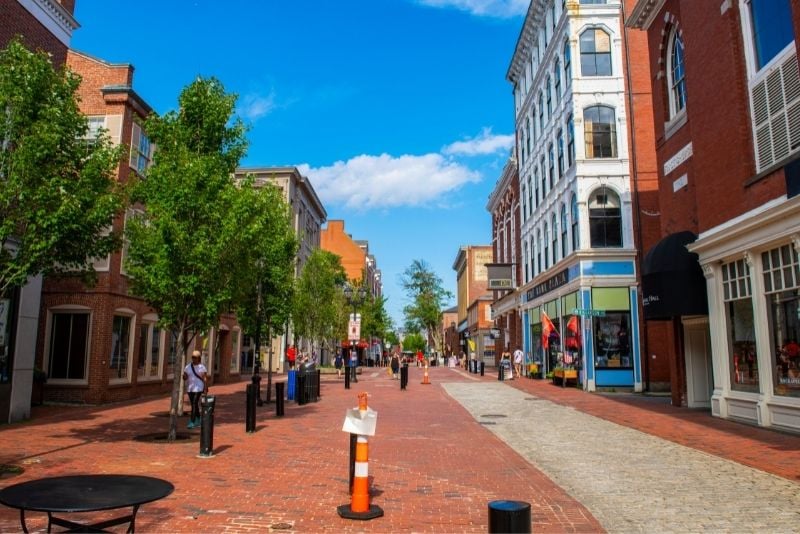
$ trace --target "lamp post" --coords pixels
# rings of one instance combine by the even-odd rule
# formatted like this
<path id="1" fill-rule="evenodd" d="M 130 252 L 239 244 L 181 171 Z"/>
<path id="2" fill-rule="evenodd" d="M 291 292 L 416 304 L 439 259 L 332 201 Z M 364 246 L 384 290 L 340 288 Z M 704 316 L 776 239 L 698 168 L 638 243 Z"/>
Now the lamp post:
<path id="1" fill-rule="evenodd" d="M 353 312 L 351 317 L 353 321 L 358 321 L 357 306 L 361 304 L 365 301 L 367 292 L 365 288 L 361 285 L 355 293 L 351 285 L 346 284 L 343 291 L 348 304 L 352 305 Z M 355 365 L 352 366 L 353 381 L 357 383 L 357 375 L 356 371 L 357 365 L 357 339 L 351 339 L 351 348 L 350 361 L 352 361 L 353 354 L 356 354 L 356 360 Z M 360 320 L 359 322 L 359 338 L 360 336 Z"/>

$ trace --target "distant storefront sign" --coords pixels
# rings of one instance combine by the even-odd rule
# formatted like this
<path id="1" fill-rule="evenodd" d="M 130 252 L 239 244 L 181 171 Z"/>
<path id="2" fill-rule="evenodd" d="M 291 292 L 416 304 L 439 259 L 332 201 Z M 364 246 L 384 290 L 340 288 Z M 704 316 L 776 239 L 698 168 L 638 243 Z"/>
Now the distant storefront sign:
<path id="1" fill-rule="evenodd" d="M 486 263 L 487 273 L 488 289 L 493 290 L 509 290 L 513 289 L 512 274 L 512 270 L 513 264 Z"/>
<path id="2" fill-rule="evenodd" d="M 541 283 L 528 290 L 526 294 L 526 300 L 531 301 L 555 289 L 568 283 L 569 281 L 569 273 L 566 268 L 555 275 Z"/>
<path id="3" fill-rule="evenodd" d="M 583 317 L 604 317 L 606 314 L 605 310 L 587 309 L 577 308 L 573 308 L 571 311 L 572 315 L 577 315 Z"/>

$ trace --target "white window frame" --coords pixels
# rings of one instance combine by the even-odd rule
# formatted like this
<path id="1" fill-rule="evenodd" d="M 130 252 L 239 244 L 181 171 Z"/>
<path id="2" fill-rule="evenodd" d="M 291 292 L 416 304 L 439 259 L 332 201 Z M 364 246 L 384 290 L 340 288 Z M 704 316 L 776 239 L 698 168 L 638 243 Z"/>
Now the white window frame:
<path id="1" fill-rule="evenodd" d="M 132 382 L 133 366 L 133 361 L 135 357 L 134 348 L 134 343 L 135 339 L 133 333 L 136 332 L 137 321 L 135 312 L 128 308 L 118 308 L 113 311 L 111 324 L 113 329 L 113 324 L 114 318 L 118 316 L 129 318 L 128 335 L 128 352 L 126 376 L 121 378 L 109 376 L 109 384 L 127 384 Z M 105 367 L 111 372 L 111 358 L 113 347 L 108 347 L 108 360 Z"/>
<path id="2" fill-rule="evenodd" d="M 48 374 L 48 383 L 55 385 L 67 384 L 80 385 L 88 385 L 88 373 L 92 351 L 92 338 L 94 314 L 92 309 L 86 306 L 74 305 L 61 305 L 49 308 L 47 312 L 43 365 L 44 369 Z M 84 377 L 80 379 L 54 378 L 49 377 L 49 370 L 51 356 L 50 351 L 50 346 L 52 337 L 53 317 L 54 313 L 88 313 L 88 328 L 84 369 Z"/>
<path id="3" fill-rule="evenodd" d="M 155 375 L 142 375 L 138 374 L 138 364 L 137 367 L 137 382 L 148 382 L 161 380 L 163 372 L 164 356 L 164 330 L 158 327 L 158 317 L 154 314 L 148 314 L 142 317 L 139 326 L 147 326 L 148 332 L 145 340 L 146 346 L 146 362 L 150 361 L 153 342 L 154 331 L 158 330 L 159 345 L 158 354 L 157 370 Z"/>
<path id="4" fill-rule="evenodd" d="M 679 119 L 679 115 L 685 115 L 686 97 L 685 56 L 685 45 L 683 46 L 684 54 L 684 61 L 683 68 L 684 76 L 680 83 L 683 83 L 684 99 L 683 107 L 681 106 L 676 94 L 678 82 L 674 78 L 675 65 L 673 63 L 675 43 L 679 39 L 683 42 L 679 28 L 675 24 L 670 33 L 666 54 L 667 72 L 667 80 L 669 99 L 669 103 L 670 121 L 674 121 Z"/>
<path id="5" fill-rule="evenodd" d="M 152 164 L 152 158 L 154 146 L 147 135 L 139 124 L 134 121 L 132 125 L 131 143 L 130 148 L 129 166 L 138 173 L 141 174 Z M 146 140 L 146 145 L 147 153 L 142 152 L 142 139 Z M 145 162 L 143 166 L 140 165 L 140 158 L 144 158 Z"/>

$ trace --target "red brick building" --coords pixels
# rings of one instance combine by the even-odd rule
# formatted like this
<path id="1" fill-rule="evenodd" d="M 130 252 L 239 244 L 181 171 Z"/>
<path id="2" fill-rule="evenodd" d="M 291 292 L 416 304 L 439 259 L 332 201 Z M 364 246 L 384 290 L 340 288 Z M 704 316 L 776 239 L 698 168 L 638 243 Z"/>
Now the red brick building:
<path id="1" fill-rule="evenodd" d="M 27 284 L 0 298 L 0 422 L 12 422 L 29 418 L 33 385 L 34 365 L 42 277 L 36 276 L 29 279 Z M 24 44 L 32 49 L 45 51 L 51 56 L 53 64 L 58 68 L 64 64 L 72 34 L 78 25 L 74 18 L 74 0 L 0 0 L 0 47 L 4 48 L 14 36 L 21 36 Z"/>
<path id="2" fill-rule="evenodd" d="M 678 0 L 639 0 L 627 21 L 628 26 L 647 32 L 658 169 L 662 240 L 647 252 L 643 275 L 644 314 L 649 323 L 660 322 L 676 364 L 671 371 L 684 382 L 677 390 L 673 379 L 673 404 L 710 408 L 715 416 L 799 431 L 800 423 L 800 351 L 794 350 L 800 331 L 800 140 L 800 82 L 796 45 L 800 27 L 800 7 L 795 0 L 729 0 L 721 3 Z"/>
<path id="3" fill-rule="evenodd" d="M 523 348 L 523 332 L 521 318 L 519 311 L 519 294 L 515 291 L 522 281 L 522 257 L 520 243 L 520 194 L 518 169 L 516 160 L 514 156 L 508 161 L 489 198 L 487 209 L 492 216 L 492 237 L 493 265 L 489 266 L 488 288 L 493 292 L 492 314 L 497 358 L 505 350 L 512 352 L 517 348 Z M 493 289 L 492 284 L 505 288 L 501 289 Z"/>
<path id="4" fill-rule="evenodd" d="M 457 275 L 457 327 L 460 338 L 460 349 L 469 357 L 473 353 L 479 361 L 484 361 L 486 365 L 495 365 L 496 353 L 495 339 L 490 335 L 493 325 L 491 304 L 494 299 L 488 289 L 488 272 L 487 265 L 492 263 L 493 256 L 492 247 L 485 245 L 468 245 L 460 248 L 453 265 Z"/>

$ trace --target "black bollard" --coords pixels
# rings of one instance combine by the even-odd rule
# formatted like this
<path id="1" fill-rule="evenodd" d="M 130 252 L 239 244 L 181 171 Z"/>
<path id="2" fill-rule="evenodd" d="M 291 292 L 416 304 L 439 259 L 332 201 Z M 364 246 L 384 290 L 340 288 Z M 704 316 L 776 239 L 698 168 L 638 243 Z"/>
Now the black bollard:
<path id="1" fill-rule="evenodd" d="M 349 474 L 349 492 L 352 496 L 354 478 L 355 472 L 355 462 L 357 441 L 358 434 L 350 433 L 350 451 Z"/>
<path id="2" fill-rule="evenodd" d="M 401 369 L 400 378 L 400 380 L 401 390 L 405 390 L 408 382 L 408 364 L 404 363 Z"/>
<path id="3" fill-rule="evenodd" d="M 321 370 L 317 368 L 316 375 L 315 387 L 314 398 L 314 402 L 318 402 L 321 397 Z"/>
<path id="4" fill-rule="evenodd" d="M 499 500 L 491 501 L 488 506 L 489 518 L 488 533 L 532 533 L 531 518 L 531 506 L 528 502 L 518 501 Z"/>
<path id="5" fill-rule="evenodd" d="M 504 370 L 502 364 L 498 366 L 498 381 L 503 381 L 504 379 Z"/>
<path id="6" fill-rule="evenodd" d="M 280 417 L 284 416 L 284 382 L 278 382 L 275 384 L 276 394 L 276 416 Z"/>
<path id="7" fill-rule="evenodd" d="M 200 449 L 199 456 L 204 457 L 209 457 L 213 456 L 213 433 L 214 415 L 215 397 L 207 395 L 201 399 L 201 421 L 200 444 Z"/>
<path id="8" fill-rule="evenodd" d="M 480 363 L 480 375 L 483 376 L 484 376 L 485 367 L 485 363 L 486 362 L 482 361 Z"/>
<path id="9" fill-rule="evenodd" d="M 254 388 L 254 392 L 256 404 L 259 407 L 263 405 L 263 402 L 261 398 L 260 391 L 260 386 L 261 378 L 260 374 L 254 374 L 251 378 Z"/>
<path id="10" fill-rule="evenodd" d="M 344 385 L 345 389 L 350 389 L 350 372 L 349 367 L 345 368 L 344 379 Z"/>
<path id="11" fill-rule="evenodd" d="M 251 433 L 255 432 L 255 414 L 256 410 L 255 385 L 252 383 L 246 385 L 246 411 L 245 424 L 247 433 Z"/>

